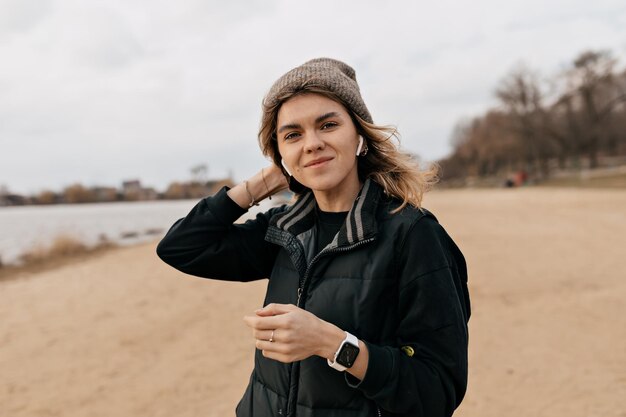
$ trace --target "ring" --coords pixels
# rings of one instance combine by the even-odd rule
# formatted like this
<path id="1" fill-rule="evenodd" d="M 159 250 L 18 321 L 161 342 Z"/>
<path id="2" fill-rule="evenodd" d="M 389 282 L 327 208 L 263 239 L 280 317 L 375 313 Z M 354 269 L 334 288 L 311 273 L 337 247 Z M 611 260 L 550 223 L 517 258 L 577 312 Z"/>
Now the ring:
<path id="1" fill-rule="evenodd" d="M 269 339 L 269 342 L 273 342 L 274 340 L 274 331 L 273 329 Z"/>

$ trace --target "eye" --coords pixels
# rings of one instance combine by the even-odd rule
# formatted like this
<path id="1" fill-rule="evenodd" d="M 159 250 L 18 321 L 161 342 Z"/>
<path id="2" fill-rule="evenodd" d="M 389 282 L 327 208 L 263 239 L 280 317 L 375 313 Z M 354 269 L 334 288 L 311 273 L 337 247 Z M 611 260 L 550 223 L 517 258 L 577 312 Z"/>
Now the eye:
<path id="1" fill-rule="evenodd" d="M 298 137 L 299 135 L 299 133 L 297 132 L 289 132 L 289 133 L 285 135 L 283 139 L 286 141 L 292 140 Z"/>
<path id="2" fill-rule="evenodd" d="M 339 125 L 335 122 L 329 121 L 330 122 L 325 122 L 321 127 L 322 130 L 327 129 L 338 126 Z"/>

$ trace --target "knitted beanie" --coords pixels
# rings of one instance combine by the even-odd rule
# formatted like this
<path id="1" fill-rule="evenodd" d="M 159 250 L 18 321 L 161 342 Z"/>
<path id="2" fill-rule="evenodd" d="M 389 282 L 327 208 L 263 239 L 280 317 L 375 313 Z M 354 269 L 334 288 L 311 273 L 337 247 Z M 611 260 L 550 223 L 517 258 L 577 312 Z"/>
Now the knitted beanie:
<path id="1" fill-rule="evenodd" d="M 329 58 L 317 58 L 306 62 L 302 65 L 291 70 L 278 79 L 273 85 L 263 101 L 264 107 L 271 107 L 277 105 L 282 95 L 295 93 L 307 87 L 318 87 L 336 94 L 348 107 L 354 113 L 367 122 L 372 123 L 374 122 L 361 96 L 354 69 L 343 62 Z"/>

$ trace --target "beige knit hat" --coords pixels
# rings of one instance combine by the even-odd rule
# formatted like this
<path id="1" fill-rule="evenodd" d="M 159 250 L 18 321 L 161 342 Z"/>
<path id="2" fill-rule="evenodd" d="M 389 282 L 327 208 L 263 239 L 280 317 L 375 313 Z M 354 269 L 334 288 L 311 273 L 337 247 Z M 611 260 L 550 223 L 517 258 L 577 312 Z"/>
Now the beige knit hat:
<path id="1" fill-rule="evenodd" d="M 315 58 L 291 70 L 278 79 L 270 89 L 263 102 L 264 107 L 274 107 L 283 95 L 295 93 L 307 86 L 312 87 L 319 87 L 335 94 L 348 106 L 351 111 L 367 122 L 372 123 L 374 122 L 361 96 L 354 69 L 343 62 L 329 58 Z"/>

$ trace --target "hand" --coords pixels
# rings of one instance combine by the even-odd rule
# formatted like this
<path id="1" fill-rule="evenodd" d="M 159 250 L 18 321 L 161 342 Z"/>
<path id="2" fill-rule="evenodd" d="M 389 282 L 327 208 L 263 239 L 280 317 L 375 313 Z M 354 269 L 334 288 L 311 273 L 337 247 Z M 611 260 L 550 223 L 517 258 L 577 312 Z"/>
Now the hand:
<path id="1" fill-rule="evenodd" d="M 257 203 L 267 197 L 288 188 L 288 183 L 280 168 L 273 164 L 269 165 L 271 166 L 263 168 L 263 169 L 243 183 L 237 185 L 230 189 L 227 193 L 230 198 L 242 208 L 248 209 L 253 202 Z"/>
<path id="2" fill-rule="evenodd" d="M 305 359 L 314 355 L 326 357 L 331 357 L 345 336 L 345 333 L 335 326 L 318 318 L 313 314 L 291 304 L 270 304 L 265 307 L 256 311 L 254 316 L 243 317 L 246 324 L 253 329 L 253 335 L 256 340 L 256 348 L 261 350 L 264 356 L 285 363 L 289 363 Z"/>
<path id="3" fill-rule="evenodd" d="M 263 169 L 262 175 L 264 175 L 266 181 L 271 188 L 272 194 L 286 189 L 290 186 L 287 179 L 280 168 L 273 163 Z"/>

